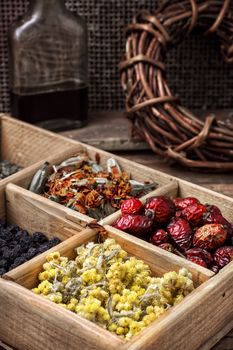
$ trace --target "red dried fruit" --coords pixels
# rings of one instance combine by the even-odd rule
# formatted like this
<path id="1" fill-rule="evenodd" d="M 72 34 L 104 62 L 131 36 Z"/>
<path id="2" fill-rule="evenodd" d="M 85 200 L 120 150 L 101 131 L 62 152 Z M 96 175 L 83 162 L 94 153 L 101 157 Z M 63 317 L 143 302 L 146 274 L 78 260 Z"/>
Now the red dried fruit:
<path id="1" fill-rule="evenodd" d="M 217 223 L 221 224 L 226 228 L 227 232 L 228 239 L 232 238 L 233 234 L 233 228 L 232 224 L 225 219 L 222 214 L 220 210 L 217 206 L 213 205 L 208 205 L 206 206 L 207 210 L 207 212 L 208 213 L 204 214 L 204 223 L 206 224 Z"/>
<path id="2" fill-rule="evenodd" d="M 175 213 L 175 217 L 178 218 L 182 217 L 182 211 L 181 210 L 177 210 Z"/>
<path id="3" fill-rule="evenodd" d="M 181 218 L 174 218 L 169 224 L 167 227 L 167 231 L 168 233 L 179 248 L 183 251 L 185 251 L 189 249 L 191 245 L 192 239 L 192 230 L 189 224 L 185 219 Z"/>
<path id="4" fill-rule="evenodd" d="M 198 199 L 194 197 L 187 197 L 185 198 L 175 198 L 174 197 L 173 202 L 175 206 L 176 210 L 182 210 L 188 206 L 191 205 L 195 204 L 200 203 Z"/>
<path id="5" fill-rule="evenodd" d="M 188 221 L 191 225 L 196 226 L 200 225 L 203 221 L 203 216 L 206 212 L 207 210 L 205 206 L 201 204 L 197 203 L 190 205 L 183 209 L 181 213 L 181 216 Z"/>
<path id="6" fill-rule="evenodd" d="M 205 261 L 199 257 L 197 256 L 191 256 L 186 258 L 188 259 L 186 260 L 192 261 L 192 262 L 204 267 L 207 268 L 207 265 Z"/>
<path id="7" fill-rule="evenodd" d="M 169 238 L 167 233 L 162 229 L 159 229 L 157 230 L 152 234 L 150 238 L 150 242 L 154 245 L 159 246 L 160 244 L 167 243 Z"/>
<path id="8" fill-rule="evenodd" d="M 146 212 L 147 210 L 155 212 L 154 213 L 154 223 L 159 224 L 166 224 L 172 217 L 175 213 L 175 207 L 172 201 L 168 198 L 164 196 L 158 196 L 156 197 L 152 197 L 148 199 L 147 199 L 146 203 L 144 207 Z"/>
<path id="9" fill-rule="evenodd" d="M 148 233 L 152 226 L 153 222 L 154 221 L 145 216 L 141 215 L 127 215 L 125 214 L 117 220 L 113 226 L 118 229 L 122 230 L 137 236 L 141 236 Z"/>
<path id="10" fill-rule="evenodd" d="M 171 245 L 173 244 L 167 243 L 163 243 L 158 246 L 158 247 L 170 252 L 174 253 L 175 251 L 173 246 Z"/>
<path id="11" fill-rule="evenodd" d="M 213 205 L 206 205 L 206 206 L 207 211 L 203 218 L 205 224 L 219 223 L 222 224 L 222 220 L 223 218 L 222 214 L 220 210 L 217 206 Z"/>
<path id="12" fill-rule="evenodd" d="M 233 245 L 233 225 L 229 222 L 223 217 L 222 225 L 223 225 L 225 229 L 226 227 L 227 233 L 227 239 L 231 239 L 232 242 L 231 242 Z"/>
<path id="13" fill-rule="evenodd" d="M 223 267 L 233 260 L 233 247 L 231 246 L 224 246 L 217 249 L 214 254 L 214 260 L 218 266 L 218 267 L 222 268 Z"/>
<path id="14" fill-rule="evenodd" d="M 217 248 L 224 244 L 225 241 L 227 237 L 227 232 L 223 225 L 219 224 L 206 224 L 198 229 L 195 233 L 193 239 L 193 243 L 194 247 L 198 247 L 203 248 L 208 250 L 212 250 Z"/>
<path id="15" fill-rule="evenodd" d="M 213 262 L 213 258 L 209 252 L 204 249 L 200 248 L 191 248 L 185 252 L 187 259 L 191 257 L 198 257 L 205 261 L 205 262 L 208 266 L 212 264 Z"/>
<path id="16" fill-rule="evenodd" d="M 124 200 L 121 206 L 121 210 L 122 214 L 140 214 L 142 212 L 143 206 L 143 205 L 139 199 L 135 198 L 129 198 L 131 199 Z"/>
<path id="17" fill-rule="evenodd" d="M 210 266 L 212 267 L 210 268 L 214 273 L 218 273 L 219 269 L 220 268 L 216 265 L 212 265 L 214 266 Z"/>

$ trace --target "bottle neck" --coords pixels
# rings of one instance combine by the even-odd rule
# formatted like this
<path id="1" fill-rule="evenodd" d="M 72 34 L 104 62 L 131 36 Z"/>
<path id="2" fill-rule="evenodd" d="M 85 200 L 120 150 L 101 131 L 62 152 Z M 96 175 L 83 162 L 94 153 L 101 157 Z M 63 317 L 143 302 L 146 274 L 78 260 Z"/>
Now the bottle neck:
<path id="1" fill-rule="evenodd" d="M 50 11 L 56 11 L 56 13 L 59 11 L 64 12 L 65 9 L 66 11 L 66 7 L 64 1 L 65 0 L 31 0 L 29 10 L 33 13 L 47 13 Z"/>

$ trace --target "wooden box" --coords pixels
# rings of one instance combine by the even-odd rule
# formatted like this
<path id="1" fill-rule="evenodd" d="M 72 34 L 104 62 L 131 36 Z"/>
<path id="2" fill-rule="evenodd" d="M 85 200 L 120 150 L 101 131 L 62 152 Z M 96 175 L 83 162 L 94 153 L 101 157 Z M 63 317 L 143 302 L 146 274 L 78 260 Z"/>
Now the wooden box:
<path id="1" fill-rule="evenodd" d="M 168 271 L 177 270 L 182 266 L 187 267 L 192 273 L 197 288 L 179 304 L 171 309 L 129 342 L 125 342 L 118 337 L 90 322 L 33 293 L 30 289 L 36 285 L 38 273 L 41 269 L 48 252 L 42 254 L 4 275 L 0 282 L 0 339 L 19 350 L 48 350 L 53 349 L 62 350 L 87 349 L 150 350 L 154 349 L 167 350 L 187 350 L 208 350 L 223 337 L 233 326 L 233 262 L 227 265 L 216 276 L 211 271 L 161 249 L 110 226 L 120 215 L 119 211 L 99 222 L 108 232 L 108 236 L 116 239 L 128 253 L 142 259 L 149 264 L 154 274 L 160 275 Z M 44 232 L 49 236 L 56 235 L 63 241 L 59 246 L 52 248 L 49 252 L 58 250 L 64 255 L 72 257 L 74 248 L 86 242 L 96 239 L 97 231 L 88 228 L 84 230 L 85 226 L 91 223 L 93 219 L 76 212 L 28 191 L 27 188 L 36 170 L 47 160 L 52 164 L 57 163 L 85 149 L 94 160 L 97 152 L 100 156 L 102 166 L 110 156 L 116 158 L 124 170 L 132 174 L 134 179 L 141 181 L 148 180 L 155 181 L 160 185 L 157 189 L 141 199 L 144 202 L 147 196 L 156 195 L 179 196 L 195 196 L 203 203 L 215 204 L 219 206 L 226 218 L 232 223 L 233 199 L 215 192 L 124 159 L 78 142 L 62 138 L 64 146 L 60 144 L 60 137 L 46 131 L 38 130 L 49 140 L 51 134 L 59 143 L 47 153 L 45 148 L 32 165 L 23 163 L 25 169 L 0 182 L 0 212 L 2 217 L 6 216 L 8 221 L 14 223 L 31 232 L 38 230 Z M 2 117 L 1 122 L 2 136 L 4 123 L 18 123 L 36 132 L 38 129 L 21 122 L 17 122 L 7 117 Z M 2 149 L 7 149 L 7 136 L 4 143 L 1 138 Z M 6 188 L 6 202 L 3 201 L 3 193 Z M 32 139 L 32 153 L 35 153 L 33 138 Z"/>
<path id="2" fill-rule="evenodd" d="M 46 158 L 50 160 L 51 155 L 58 154 L 68 149 L 70 150 L 77 144 L 76 142 L 64 137 L 23 122 L 0 113 L 0 160 L 7 160 L 18 165 L 23 168 L 23 169 L 12 175 L 4 179 L 0 180 L 0 201 L 3 201 L 4 189 L 7 183 L 16 182 L 26 176 L 30 170 L 34 173 L 38 167 L 44 163 L 44 159 Z M 3 212 L 0 212 L 0 218 L 3 218 Z"/>
<path id="3" fill-rule="evenodd" d="M 44 253 L 18 268 L 4 275 L 4 279 L 0 280 L 0 297 L 3 302 L 0 306 L 2 325 L 0 329 L 0 339 L 21 350 L 25 349 L 38 350 L 47 349 L 68 350 L 81 349 L 152 349 L 157 348 L 162 349 L 197 349 L 202 345 L 225 324 L 224 317 L 230 318 L 233 314 L 232 306 L 233 298 L 230 291 L 233 286 L 233 282 L 229 279 L 233 272 L 227 269 L 217 276 L 212 278 L 213 273 L 205 269 L 150 245 L 126 234 L 117 232 L 109 227 L 107 237 L 112 237 L 131 255 L 144 260 L 151 268 L 154 275 L 160 276 L 168 271 L 174 270 L 178 271 L 180 267 L 186 266 L 193 274 L 193 278 L 197 288 L 179 304 L 173 307 L 130 341 L 126 342 L 95 324 L 33 293 L 30 289 L 37 285 L 37 275 L 41 270 L 47 253 Z M 59 250 L 63 256 L 74 257 L 74 248 L 82 244 L 96 239 L 97 234 L 94 230 L 86 229 L 70 238 L 58 246 L 51 249 L 50 252 Z M 218 323 L 216 318 L 214 313 L 218 313 Z M 201 331 L 201 336 L 197 335 Z"/>
<path id="4" fill-rule="evenodd" d="M 155 190 L 151 192 L 155 195 L 161 195 L 167 193 L 168 191 L 174 195 L 177 191 L 177 181 L 168 175 L 150 168 L 114 155 L 110 153 L 97 149 L 97 148 L 73 141 L 72 147 L 69 149 L 59 153 L 55 153 L 49 158 L 44 158 L 44 163 L 47 159 L 51 165 L 51 169 L 53 164 L 58 164 L 64 160 L 75 155 L 83 151 L 87 152 L 91 159 L 95 160 L 96 156 L 100 159 L 100 163 L 106 170 L 106 163 L 108 159 L 113 157 L 118 161 L 121 168 L 129 174 L 130 174 L 132 179 L 143 182 L 146 181 L 155 182 L 159 185 Z M 14 180 L 14 185 L 21 187 L 14 191 L 22 192 L 25 196 L 25 198 L 30 198 L 30 201 L 39 202 L 42 207 L 44 205 L 54 211 L 63 212 L 67 219 L 83 226 L 94 219 L 88 216 L 68 208 L 34 193 L 27 191 L 27 189 L 36 170 L 40 168 L 41 164 L 37 164 L 37 166 L 27 170 L 25 175 Z M 148 194 L 142 197 L 147 198 Z"/>

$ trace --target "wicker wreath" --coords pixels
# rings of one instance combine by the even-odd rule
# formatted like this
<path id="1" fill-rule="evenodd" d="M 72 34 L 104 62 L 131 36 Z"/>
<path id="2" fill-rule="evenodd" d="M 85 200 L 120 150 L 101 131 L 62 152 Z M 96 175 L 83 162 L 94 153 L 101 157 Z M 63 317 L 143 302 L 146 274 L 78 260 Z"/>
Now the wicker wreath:
<path id="1" fill-rule="evenodd" d="M 126 112 L 132 123 L 133 135 L 138 134 L 147 141 L 153 151 L 164 158 L 171 159 L 188 167 L 222 171 L 228 171 L 233 170 L 233 123 L 228 120 L 223 122 L 212 115 L 207 116 L 204 122 L 202 121 L 181 105 L 178 98 L 173 96 L 166 80 L 165 61 L 166 54 L 170 47 L 176 45 L 197 26 L 202 28 L 205 34 L 215 33 L 220 42 L 223 56 L 227 62 L 233 63 L 233 12 L 230 6 L 230 0 L 169 0 L 164 2 L 158 10 L 152 13 L 145 11 L 140 12 L 126 30 L 127 39 L 125 59 L 120 63 L 121 83 L 126 95 Z"/>

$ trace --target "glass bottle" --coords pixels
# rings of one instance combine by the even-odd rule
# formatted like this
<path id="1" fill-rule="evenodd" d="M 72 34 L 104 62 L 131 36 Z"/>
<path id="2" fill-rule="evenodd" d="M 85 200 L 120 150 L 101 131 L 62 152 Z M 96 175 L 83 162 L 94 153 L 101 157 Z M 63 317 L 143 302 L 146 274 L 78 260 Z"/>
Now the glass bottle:
<path id="1" fill-rule="evenodd" d="M 10 76 L 11 112 L 13 116 L 25 121 L 53 130 L 63 130 L 82 127 L 87 124 L 88 112 L 88 86 L 87 77 L 88 73 L 87 58 L 87 29 L 84 20 L 80 17 L 67 10 L 63 0 L 31 0 L 28 12 L 10 29 L 9 47 L 10 53 Z"/>

